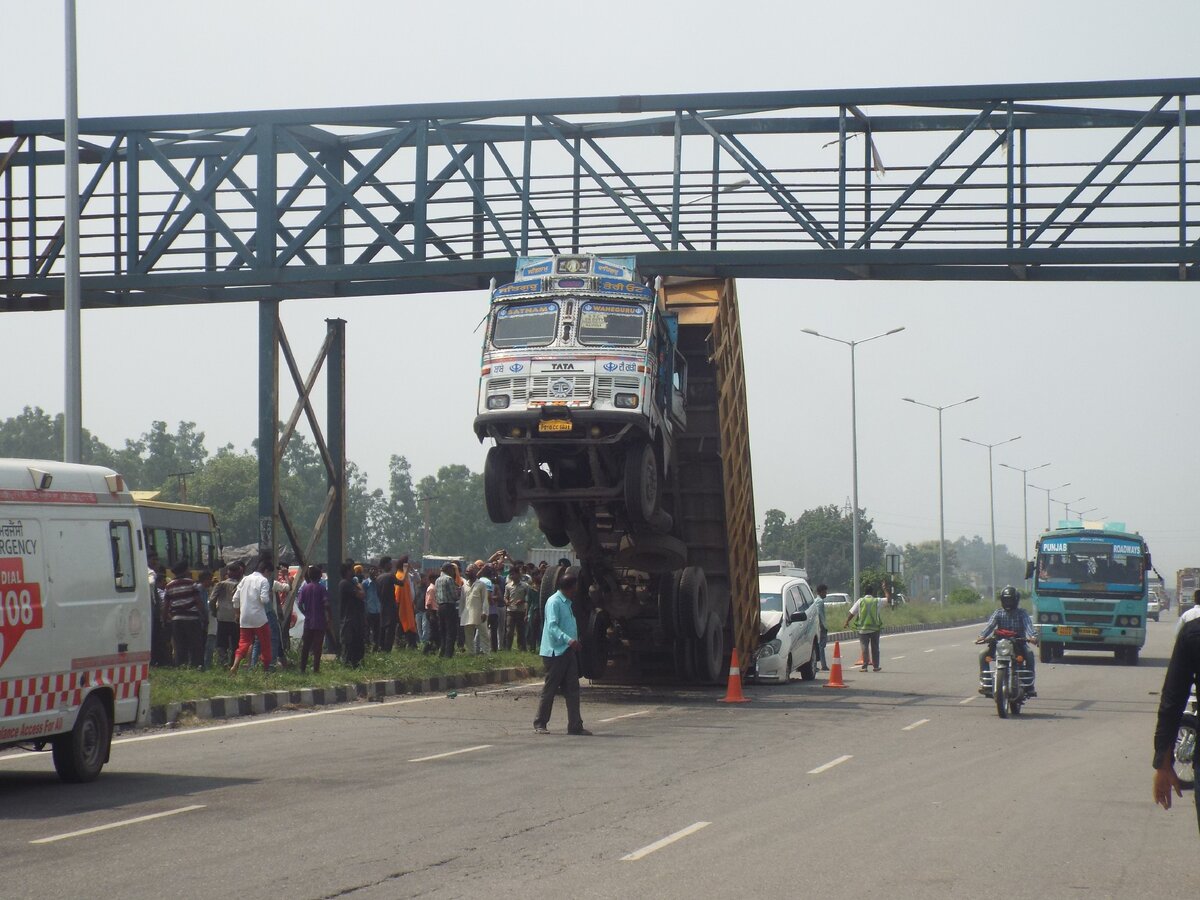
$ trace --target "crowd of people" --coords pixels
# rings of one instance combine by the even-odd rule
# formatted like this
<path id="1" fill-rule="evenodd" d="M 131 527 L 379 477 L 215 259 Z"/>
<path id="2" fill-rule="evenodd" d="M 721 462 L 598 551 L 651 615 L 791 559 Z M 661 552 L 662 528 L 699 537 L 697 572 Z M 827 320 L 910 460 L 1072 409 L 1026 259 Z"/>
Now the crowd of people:
<path id="1" fill-rule="evenodd" d="M 318 566 L 307 566 L 293 604 L 303 618 L 298 664 L 300 671 L 319 671 L 323 653 L 333 653 L 350 668 L 362 666 L 366 653 L 411 649 L 451 658 L 455 653 L 482 654 L 504 649 L 537 650 L 542 637 L 541 582 L 548 564 L 523 563 L 503 550 L 461 568 L 451 561 L 438 569 L 420 570 L 407 555 L 357 563 L 349 559 L 340 565 L 335 596 L 331 594 L 328 573 Z M 252 667 L 261 661 L 265 669 L 287 665 L 285 617 L 292 578 L 287 567 L 274 568 L 264 557 L 248 573 L 243 563 L 232 563 L 215 574 L 204 569 L 194 578 L 186 563 L 172 564 L 170 573 L 153 559 L 150 574 L 154 611 L 152 626 L 152 663 L 208 669 L 218 664 L 236 673 L 247 656 Z"/>

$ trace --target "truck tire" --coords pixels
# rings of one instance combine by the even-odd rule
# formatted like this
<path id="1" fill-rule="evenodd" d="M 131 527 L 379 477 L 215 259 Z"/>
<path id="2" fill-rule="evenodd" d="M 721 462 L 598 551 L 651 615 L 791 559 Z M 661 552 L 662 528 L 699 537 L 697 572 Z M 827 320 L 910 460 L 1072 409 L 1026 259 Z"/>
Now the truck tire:
<path id="1" fill-rule="evenodd" d="M 512 521 L 517 512 L 517 503 L 514 495 L 512 473 L 512 468 L 503 449 L 498 446 L 490 447 L 485 459 L 483 477 L 486 509 L 491 521 L 498 524 L 504 524 Z"/>
<path id="2" fill-rule="evenodd" d="M 707 583 L 703 570 L 699 567 L 690 566 L 683 569 L 681 574 L 678 593 L 677 618 L 681 636 L 689 633 L 692 638 L 699 639 L 703 637 L 710 610 L 708 600 Z"/>
<path id="3" fill-rule="evenodd" d="M 648 443 L 639 443 L 630 448 L 625 456 L 624 479 L 624 499 L 629 519 L 636 524 L 645 524 L 650 522 L 658 509 L 660 500 L 660 484 L 658 472 L 658 463 L 653 446 Z"/>
<path id="4" fill-rule="evenodd" d="M 722 655 L 724 640 L 722 625 L 715 613 L 709 612 L 703 635 L 696 644 L 697 674 L 701 681 L 711 684 L 719 683 L 722 673 Z"/>
<path id="5" fill-rule="evenodd" d="M 636 534 L 623 536 L 614 557 L 616 564 L 620 567 L 636 569 L 652 574 L 676 570 L 686 562 L 687 554 L 687 546 L 680 540 L 670 535 L 642 532 Z"/>
<path id="6" fill-rule="evenodd" d="M 673 571 L 667 573 L 659 578 L 657 593 L 659 618 L 659 622 L 667 640 L 673 640 L 677 635 L 676 625 L 677 621 L 678 585 L 679 573 Z"/>
<path id="7" fill-rule="evenodd" d="M 54 738 L 52 742 L 52 755 L 55 769 L 62 780 L 69 783 L 83 783 L 92 781 L 98 776 L 109 755 L 112 733 L 112 726 L 107 707 L 99 696 L 93 693 L 86 698 L 80 710 L 72 731 Z"/>

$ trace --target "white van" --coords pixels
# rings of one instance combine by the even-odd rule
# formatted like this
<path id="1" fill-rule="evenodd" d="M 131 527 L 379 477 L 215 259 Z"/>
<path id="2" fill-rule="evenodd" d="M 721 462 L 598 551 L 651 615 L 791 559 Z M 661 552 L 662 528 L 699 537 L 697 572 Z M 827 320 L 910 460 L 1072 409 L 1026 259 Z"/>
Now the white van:
<path id="1" fill-rule="evenodd" d="M 120 475 L 105 468 L 47 461 L 0 459 L 0 749 L 17 745 L 36 750 L 51 749 L 56 770 L 65 782 L 92 781 L 108 760 L 114 724 L 148 723 L 151 606 L 147 564 L 139 513 Z"/>

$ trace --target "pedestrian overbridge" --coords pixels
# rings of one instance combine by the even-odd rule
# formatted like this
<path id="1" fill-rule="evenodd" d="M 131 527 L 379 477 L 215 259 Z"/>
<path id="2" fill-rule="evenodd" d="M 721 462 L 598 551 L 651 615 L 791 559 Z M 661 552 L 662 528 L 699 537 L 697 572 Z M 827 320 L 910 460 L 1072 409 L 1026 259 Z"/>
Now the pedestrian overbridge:
<path id="1" fill-rule="evenodd" d="M 513 100 L 85 119 L 80 121 L 81 263 L 84 308 L 474 290 L 511 274 L 517 256 L 579 251 L 636 253 L 640 270 L 651 274 L 783 278 L 1013 280 L 1193 280 L 1200 276 L 1194 162 L 1187 155 L 1187 131 L 1196 125 L 1200 78 L 1154 80 Z M 57 309 L 63 307 L 63 121 L 0 122 L 0 311 Z"/>

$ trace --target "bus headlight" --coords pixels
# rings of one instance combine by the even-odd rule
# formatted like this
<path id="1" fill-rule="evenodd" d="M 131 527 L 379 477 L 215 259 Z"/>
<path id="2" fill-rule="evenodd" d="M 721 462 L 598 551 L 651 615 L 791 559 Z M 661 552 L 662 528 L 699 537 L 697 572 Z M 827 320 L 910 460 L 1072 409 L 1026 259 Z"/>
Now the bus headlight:
<path id="1" fill-rule="evenodd" d="M 501 394 L 492 395 L 487 398 L 486 405 L 489 410 L 498 410 L 507 408 L 510 404 L 510 399 L 509 395 Z"/>
<path id="2" fill-rule="evenodd" d="M 616 393 L 614 400 L 614 404 L 617 408 L 626 409 L 634 409 L 638 408 L 639 398 L 637 394 L 627 393 Z"/>
<path id="3" fill-rule="evenodd" d="M 1142 619 L 1138 616 L 1130 616 L 1128 620 L 1131 627 L 1140 627 L 1142 624 Z"/>

